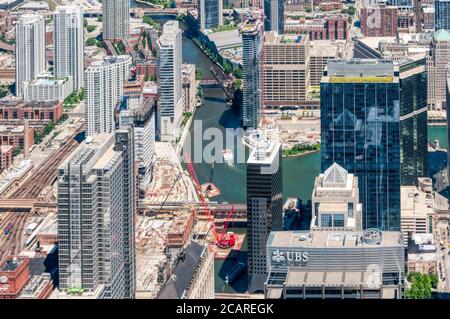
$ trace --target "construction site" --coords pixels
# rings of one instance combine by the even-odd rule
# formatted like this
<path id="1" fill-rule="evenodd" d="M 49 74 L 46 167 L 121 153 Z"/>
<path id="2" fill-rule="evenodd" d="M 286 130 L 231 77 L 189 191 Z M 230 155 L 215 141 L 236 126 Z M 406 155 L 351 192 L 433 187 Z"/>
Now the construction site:
<path id="1" fill-rule="evenodd" d="M 162 287 L 171 275 L 178 256 L 189 243 L 191 239 L 208 247 L 208 251 L 214 254 L 215 258 L 222 259 L 233 256 L 241 248 L 245 235 L 228 231 L 228 226 L 235 214 L 234 205 L 211 202 L 209 198 L 210 189 L 198 181 L 194 167 L 188 155 L 184 154 L 184 160 L 187 170 L 184 170 L 171 144 L 158 142 L 155 144 L 157 161 L 154 166 L 153 179 L 140 205 L 140 213 L 137 218 L 136 231 L 136 240 L 137 298 L 156 298 Z M 246 210 L 239 206 L 237 215 L 241 220 Z"/>

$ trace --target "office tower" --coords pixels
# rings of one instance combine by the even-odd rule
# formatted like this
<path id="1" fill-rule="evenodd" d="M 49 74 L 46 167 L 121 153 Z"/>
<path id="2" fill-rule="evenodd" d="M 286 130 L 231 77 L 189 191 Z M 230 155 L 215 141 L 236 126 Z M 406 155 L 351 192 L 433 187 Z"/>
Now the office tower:
<path id="1" fill-rule="evenodd" d="M 392 232 L 371 229 L 363 231 L 294 231 L 272 232 L 269 237 L 267 250 L 268 268 L 268 274 L 265 284 L 265 298 L 280 299 L 403 299 L 405 288 L 405 249 L 403 239 L 400 232 Z"/>
<path id="2" fill-rule="evenodd" d="M 135 273 L 133 269 L 134 265 L 134 220 L 130 213 L 134 212 L 134 204 L 135 192 L 133 180 L 133 159 L 132 134 L 131 130 L 121 131 L 115 134 L 102 133 L 89 138 L 74 151 L 58 168 L 58 234 L 60 291 L 69 294 L 75 290 L 95 294 L 100 298 L 126 298 L 134 295 L 133 285 Z"/>
<path id="3" fill-rule="evenodd" d="M 264 31 L 274 31 L 280 34 L 284 34 L 284 0 L 264 0 L 264 13 L 266 17 L 264 20 Z"/>
<path id="4" fill-rule="evenodd" d="M 450 63 L 449 63 L 447 71 L 447 76 L 446 95 L 446 109 L 449 110 L 450 110 Z M 448 159 L 447 162 L 447 172 L 450 172 L 450 152 L 447 152 Z M 450 125 L 450 116 L 449 111 L 447 111 L 447 126 L 449 129 Z M 449 142 L 450 140 L 450 131 L 448 128 L 447 130 L 447 136 Z"/>
<path id="5" fill-rule="evenodd" d="M 223 0 L 198 0 L 198 13 L 200 21 L 200 26 L 201 30 L 210 29 L 216 28 L 223 25 Z"/>
<path id="6" fill-rule="evenodd" d="M 140 184 L 142 189 L 146 189 L 152 178 L 152 169 L 155 153 L 155 116 L 154 99 L 144 99 L 142 94 L 134 93 L 126 95 L 122 101 L 121 110 L 119 118 L 119 127 L 123 127 L 129 125 L 133 125 L 134 129 L 135 151 L 135 158 L 138 165 L 138 170 L 140 178 Z"/>
<path id="7" fill-rule="evenodd" d="M 379 60 L 368 60 L 353 59 L 328 61 L 328 68 L 321 84 L 321 166 L 323 171 L 335 162 L 357 177 L 360 191 L 360 201 L 363 206 L 363 229 L 370 228 L 379 228 L 383 230 L 400 230 L 400 98 L 400 89 L 398 73 L 391 61 Z"/>
<path id="8" fill-rule="evenodd" d="M 87 135 L 91 136 L 95 134 L 104 132 L 109 133 L 113 132 L 115 127 L 114 116 L 114 110 L 119 100 L 123 94 L 123 85 L 125 80 L 128 79 L 131 63 L 131 56 L 108 56 L 102 61 L 93 62 L 85 72 L 85 119 L 87 127 Z"/>
<path id="9" fill-rule="evenodd" d="M 248 19 L 242 25 L 241 30 L 243 45 L 242 63 L 243 69 L 243 126 L 246 128 L 256 128 L 258 127 L 261 116 L 262 107 L 261 94 L 260 64 L 262 44 L 262 27 L 260 19 Z"/>
<path id="10" fill-rule="evenodd" d="M 102 0 L 103 34 L 103 39 L 108 40 L 115 41 L 123 39 L 127 39 L 129 37 L 130 19 L 130 0 Z"/>
<path id="11" fill-rule="evenodd" d="M 442 29 L 433 33 L 430 53 L 427 57 L 428 85 L 428 104 L 429 108 L 440 110 L 445 109 L 446 97 L 445 93 L 446 85 L 446 79 L 447 65 L 450 61 L 450 32 L 446 30 Z"/>
<path id="12" fill-rule="evenodd" d="M 282 173 L 282 163 L 281 146 L 279 142 L 275 140 L 261 139 L 251 153 L 247 162 L 247 221 L 248 257 L 249 289 L 253 292 L 262 290 L 265 278 L 267 274 L 266 261 L 266 246 L 268 237 L 270 232 L 276 230 L 282 230 L 282 216 L 283 196 Z"/>
<path id="13" fill-rule="evenodd" d="M 175 141 L 178 135 L 182 119 L 183 106 L 182 83 L 182 34 L 177 21 L 172 20 L 165 23 L 163 27 L 163 33 L 157 42 L 158 50 L 158 73 L 159 115 L 159 124 L 160 136 L 162 141 Z"/>
<path id="14" fill-rule="evenodd" d="M 425 57 L 420 59 L 407 62 L 399 65 L 400 97 L 400 152 L 401 174 L 401 185 L 416 185 L 418 177 L 424 177 L 428 175 L 428 159 L 427 155 L 428 151 L 427 108 L 427 82 L 426 61 Z"/>
<path id="15" fill-rule="evenodd" d="M 263 71 L 264 83 L 263 96 L 267 109 L 277 109 L 281 106 L 303 106 L 306 99 L 306 96 L 309 85 L 310 72 L 309 67 L 309 51 L 310 45 L 308 35 L 279 35 L 275 32 L 266 32 L 264 36 L 264 42 Z"/>
<path id="16" fill-rule="evenodd" d="M 370 5 L 361 8 L 361 31 L 364 36 L 372 37 L 385 36 L 397 36 L 398 22 L 398 11 L 397 7 L 391 7 L 384 5 L 377 4 L 375 5 Z"/>
<path id="17" fill-rule="evenodd" d="M 72 90 L 79 90 L 83 85 L 84 80 L 83 76 L 84 70 L 84 49 L 83 26 L 83 9 L 79 6 L 71 5 L 65 6 L 58 6 L 53 16 L 54 20 L 53 42 L 54 44 L 54 74 L 56 78 L 61 78 L 72 77 Z"/>
<path id="18" fill-rule="evenodd" d="M 267 33 L 267 31 L 274 31 L 280 34 L 284 34 L 284 14 L 285 0 L 264 0 L 264 13 L 266 17 L 264 21 L 264 29 Z"/>
<path id="19" fill-rule="evenodd" d="M 135 213 L 137 209 L 136 173 L 134 127 L 125 125 L 115 132 L 115 140 L 114 151 L 121 155 L 123 161 L 122 170 L 122 200 L 121 204 L 122 212 L 122 217 L 121 226 L 123 230 L 123 237 L 119 239 L 122 243 L 124 263 L 124 277 L 122 278 L 124 287 L 124 298 L 131 299 L 135 297 L 136 283 L 135 245 Z"/>
<path id="20" fill-rule="evenodd" d="M 435 3 L 435 31 L 443 29 L 450 31 L 450 0 L 435 0 L 434 5 Z"/>
<path id="21" fill-rule="evenodd" d="M 15 53 L 16 55 L 16 96 L 23 98 L 23 82 L 35 80 L 38 75 L 46 70 L 46 65 L 45 28 L 44 18 L 36 14 L 25 14 L 20 17 L 15 27 L 16 39 Z"/>
<path id="22" fill-rule="evenodd" d="M 311 230 L 336 230 L 357 231 L 362 230 L 362 206 L 359 201 L 359 195 L 358 178 L 339 165 L 335 163 L 316 178 L 312 196 L 312 211 Z"/>

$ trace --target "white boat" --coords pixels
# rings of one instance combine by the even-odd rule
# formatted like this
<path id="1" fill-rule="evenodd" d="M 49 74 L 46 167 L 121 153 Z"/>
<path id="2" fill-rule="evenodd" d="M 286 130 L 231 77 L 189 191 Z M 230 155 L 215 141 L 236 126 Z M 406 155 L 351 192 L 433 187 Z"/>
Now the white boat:
<path id="1" fill-rule="evenodd" d="M 226 149 L 222 151 L 223 155 L 224 163 L 225 163 L 230 165 L 234 163 L 234 158 L 233 153 L 231 149 Z"/>

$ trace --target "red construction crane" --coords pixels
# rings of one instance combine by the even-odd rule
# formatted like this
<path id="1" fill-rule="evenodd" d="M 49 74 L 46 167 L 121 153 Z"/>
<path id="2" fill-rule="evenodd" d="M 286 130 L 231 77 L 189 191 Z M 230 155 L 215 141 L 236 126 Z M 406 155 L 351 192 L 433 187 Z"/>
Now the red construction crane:
<path id="1" fill-rule="evenodd" d="M 184 162 L 186 163 L 188 171 L 190 175 L 195 187 L 200 201 L 202 205 L 206 215 L 208 221 L 212 223 L 212 227 L 214 239 L 214 243 L 221 248 L 231 248 L 235 246 L 236 240 L 235 234 L 232 232 L 227 232 L 228 227 L 230 220 L 233 218 L 234 212 L 233 206 L 228 212 L 227 216 L 223 225 L 221 231 L 219 231 L 215 224 L 214 217 L 206 201 L 205 195 L 201 185 L 197 177 L 194 166 L 189 155 L 186 153 L 184 153 Z"/>

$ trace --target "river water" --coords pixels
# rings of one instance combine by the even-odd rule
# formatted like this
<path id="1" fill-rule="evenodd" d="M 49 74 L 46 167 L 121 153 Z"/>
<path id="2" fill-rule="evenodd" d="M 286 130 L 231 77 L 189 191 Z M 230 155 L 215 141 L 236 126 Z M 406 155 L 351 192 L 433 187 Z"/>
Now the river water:
<path id="1" fill-rule="evenodd" d="M 283 159 L 283 190 L 284 198 L 291 197 L 298 197 L 305 202 L 310 200 L 315 177 L 320 173 L 320 153 L 314 153 L 305 156 Z M 196 111 L 194 120 L 201 121 L 203 131 L 209 128 L 217 128 L 223 133 L 226 128 L 238 128 L 240 122 L 239 113 L 227 108 L 225 96 L 221 89 L 211 88 L 204 88 L 205 104 Z M 239 203 L 246 203 L 246 169 L 245 164 L 236 164 L 232 166 L 225 164 L 215 164 L 212 182 L 220 189 L 221 194 L 213 199 L 220 202 Z M 215 260 L 215 282 L 216 292 L 245 292 L 247 287 L 247 279 L 245 275 L 232 286 L 226 285 L 223 280 L 225 275 L 235 264 L 237 260 Z M 202 71 L 205 77 L 210 77 L 210 70 L 212 63 L 206 55 L 187 37 L 183 37 L 183 62 L 193 64 Z M 429 127 L 429 140 L 433 141 L 438 138 L 442 147 L 447 148 L 446 127 Z M 198 179 L 202 183 L 206 182 L 211 176 L 211 164 L 205 163 L 197 163 L 195 167 Z M 245 242 L 238 257 L 238 261 L 246 261 L 246 242 Z M 194 127 L 191 127 L 191 143 L 193 143 Z M 245 232 L 245 229 L 234 229 L 235 232 Z M 203 146 L 210 142 L 204 141 Z M 154 19 L 162 23 L 165 21 Z M 235 143 L 242 143 L 238 139 Z"/>

